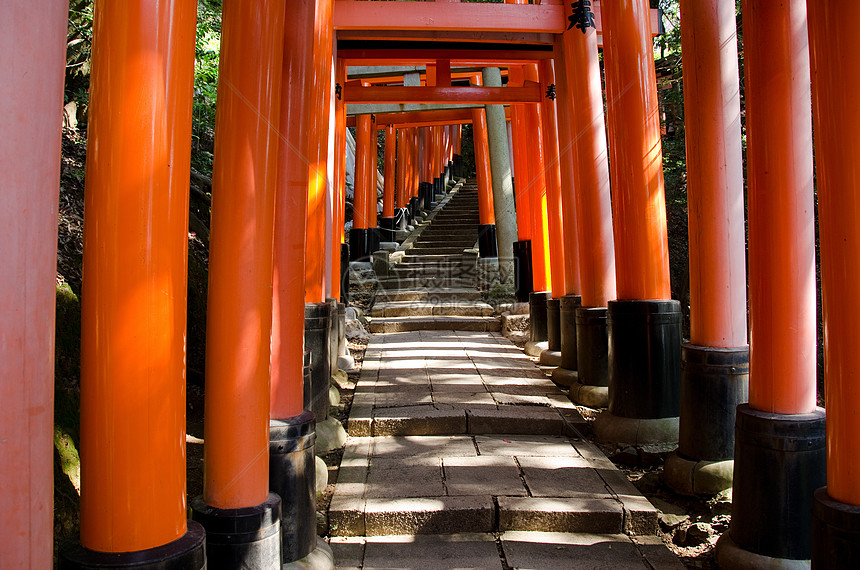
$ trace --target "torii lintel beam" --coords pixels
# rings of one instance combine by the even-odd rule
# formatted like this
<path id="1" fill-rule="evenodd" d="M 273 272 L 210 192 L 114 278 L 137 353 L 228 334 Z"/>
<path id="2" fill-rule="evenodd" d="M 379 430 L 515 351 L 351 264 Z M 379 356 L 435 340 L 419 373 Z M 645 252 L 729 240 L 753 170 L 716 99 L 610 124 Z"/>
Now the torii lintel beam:
<path id="1" fill-rule="evenodd" d="M 475 32 L 516 32 L 561 34 L 567 29 L 568 22 L 564 16 L 564 7 L 561 2 L 534 4 L 514 4 L 451 2 L 396 2 L 336 0 L 334 14 L 334 30 L 462 31 Z M 602 32 L 601 6 L 599 0 L 592 0 L 596 28 L 598 33 Z M 659 33 L 659 16 L 657 10 L 651 10 L 652 33 Z"/>
<path id="2" fill-rule="evenodd" d="M 458 66 L 502 66 L 514 64 L 536 63 L 541 60 L 553 58 L 552 46 L 528 46 L 505 44 L 479 44 L 463 42 L 410 42 L 384 41 L 364 42 L 348 40 L 339 40 L 338 45 L 337 56 L 349 66 L 358 65 L 366 66 L 381 65 L 431 65 L 440 60 L 447 60 Z"/>
<path id="3" fill-rule="evenodd" d="M 377 129 L 383 129 L 389 125 L 394 125 L 399 128 L 430 126 L 472 123 L 472 109 L 467 109 L 457 110 L 417 111 L 398 113 L 383 113 L 375 115 Z M 355 126 L 355 116 L 347 118 L 347 126 Z"/>
<path id="4" fill-rule="evenodd" d="M 540 85 L 532 84 L 522 87 L 409 87 L 393 86 L 377 87 L 344 86 L 343 91 L 344 101 L 348 103 L 430 103 L 434 102 L 492 104 L 529 103 L 536 103 L 541 101 Z"/>

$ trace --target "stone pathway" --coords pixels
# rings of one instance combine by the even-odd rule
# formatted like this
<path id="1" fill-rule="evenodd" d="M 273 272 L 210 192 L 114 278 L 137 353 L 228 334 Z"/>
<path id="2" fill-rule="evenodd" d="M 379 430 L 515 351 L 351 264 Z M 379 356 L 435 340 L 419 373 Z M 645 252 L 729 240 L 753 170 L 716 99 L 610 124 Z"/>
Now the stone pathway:
<path id="1" fill-rule="evenodd" d="M 657 511 L 597 448 L 580 436 L 583 421 L 569 401 L 523 353 L 498 333 L 466 331 L 418 331 L 374 335 L 367 349 L 350 416 L 348 440 L 329 513 L 332 545 L 339 568 L 682 568 L 656 536 Z"/>
<path id="2" fill-rule="evenodd" d="M 497 320 L 480 300 L 464 252 L 440 253 L 444 239 L 433 248 L 410 252 L 405 272 L 391 276 L 372 313 L 371 330 L 375 333 L 367 347 L 348 422 L 349 435 L 329 511 L 331 542 L 338 568 L 612 568 L 684 568 L 656 536 L 657 511 L 583 433 L 586 424 L 571 402 L 523 352 L 500 334 Z M 477 236 L 477 219 L 467 223 L 463 210 L 474 208 L 467 188 L 456 203 L 452 194 L 430 224 L 412 245 L 435 242 L 441 228 L 466 235 L 470 222 L 475 230 L 458 248 Z M 435 273 L 442 266 L 448 274 Z"/>

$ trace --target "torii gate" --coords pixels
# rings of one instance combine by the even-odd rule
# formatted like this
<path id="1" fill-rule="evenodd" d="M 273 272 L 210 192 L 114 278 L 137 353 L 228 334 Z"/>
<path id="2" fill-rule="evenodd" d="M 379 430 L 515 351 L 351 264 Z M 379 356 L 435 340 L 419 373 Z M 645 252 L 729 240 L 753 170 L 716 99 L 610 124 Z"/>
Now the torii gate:
<path id="1" fill-rule="evenodd" d="M 551 273 L 554 299 L 581 292 L 583 321 L 608 349 L 609 412 L 595 429 L 604 439 L 672 440 L 681 417 L 678 473 L 697 473 L 729 459 L 733 406 L 743 398 L 744 365 L 750 363 L 750 403 L 738 409 L 733 527 L 720 546 L 723 566 L 812 558 L 824 567 L 851 565 L 860 558 L 856 529 L 858 513 L 857 341 L 858 218 L 854 166 L 860 159 L 856 138 L 860 109 L 851 98 L 859 78 L 860 6 L 852 0 L 809 2 L 809 44 L 806 1 L 745 0 L 747 124 L 749 151 L 751 353 L 746 352 L 742 179 L 733 2 L 682 0 L 690 189 L 692 339 L 684 349 L 684 382 L 679 382 L 678 304 L 670 301 L 656 97 L 647 0 L 593 0 L 594 28 L 584 2 L 520 5 L 303 0 L 290 5 L 291 27 L 282 2 L 225 0 L 212 223 L 205 490 L 191 522 L 186 520 L 184 433 L 185 244 L 195 1 L 129 0 L 96 4 L 87 185 L 82 391 L 82 547 L 66 553 L 67 567 L 86 567 L 96 562 L 202 567 L 205 540 L 211 566 L 230 563 L 241 549 L 272 565 L 314 546 L 280 537 L 281 497 L 273 493 L 269 449 L 273 442 L 288 442 L 300 452 L 314 426 L 302 388 L 304 302 L 320 306 L 337 290 L 335 245 L 342 239 L 342 201 L 324 198 L 330 151 L 346 121 L 332 115 L 332 39 L 345 42 L 411 41 L 424 32 L 434 41 L 490 43 L 507 34 L 506 46 L 475 47 L 470 64 L 489 65 L 555 60 L 560 98 L 549 104 L 532 85 L 456 88 L 474 103 L 554 106 L 558 115 L 558 161 L 544 163 L 562 196 L 562 230 L 575 219 L 578 262 Z M 10 78 L 0 86 L 0 113 L 9 119 L 9 134 L 0 139 L 2 260 L 0 287 L 0 488 L 2 561 L 13 567 L 46 567 L 51 563 L 52 381 L 58 166 L 67 3 L 33 0 L 3 9 L 0 59 Z M 823 296 L 825 312 L 828 445 L 824 448 L 824 414 L 815 401 L 815 300 L 810 77 L 818 132 Z M 380 91 L 391 87 L 344 87 L 344 95 L 399 102 L 443 99 L 442 86 Z M 598 25 L 605 38 L 609 147 L 613 186 L 610 215 L 609 173 L 597 55 Z M 460 54 L 429 47 L 411 61 L 456 61 Z M 295 487 L 285 488 L 285 521 L 293 526 L 308 510 L 286 500 Z M 580 372 L 598 367 L 581 345 L 576 358 Z M 567 289 L 568 270 L 578 273 L 582 290 Z M 544 143 L 553 147 L 552 120 L 544 118 Z M 524 48 L 536 35 L 554 50 Z M 541 88 L 549 81 L 551 66 L 541 63 Z"/>

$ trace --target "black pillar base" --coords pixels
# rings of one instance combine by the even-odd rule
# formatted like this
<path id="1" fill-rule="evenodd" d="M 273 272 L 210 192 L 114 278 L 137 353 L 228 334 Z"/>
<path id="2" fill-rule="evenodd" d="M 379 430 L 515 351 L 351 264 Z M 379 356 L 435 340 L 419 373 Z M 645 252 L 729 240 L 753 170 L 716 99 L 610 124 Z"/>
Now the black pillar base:
<path id="1" fill-rule="evenodd" d="M 734 431 L 737 406 L 748 401 L 749 357 L 749 347 L 729 348 L 718 348 L 684 344 L 682 350 L 680 400 L 679 454 L 685 458 L 694 460 L 719 461 L 732 459 L 734 454 Z"/>
<path id="2" fill-rule="evenodd" d="M 419 182 L 418 193 L 418 206 L 419 210 L 425 210 L 430 209 L 430 203 L 432 202 L 433 186 L 432 182 L 423 181 Z"/>
<path id="3" fill-rule="evenodd" d="M 444 187 L 444 178 L 441 176 L 435 177 L 432 184 L 433 188 L 433 194 L 431 202 L 435 202 L 435 196 L 438 194 L 445 194 Z"/>
<path id="4" fill-rule="evenodd" d="M 313 398 L 313 388 L 311 372 L 312 355 L 310 350 L 306 347 L 303 354 L 303 409 L 310 410 L 312 406 Z"/>
<path id="5" fill-rule="evenodd" d="M 478 232 L 479 256 L 483 258 L 493 258 L 498 257 L 498 252 L 496 234 L 496 228 L 495 224 L 480 224 Z"/>
<path id="6" fill-rule="evenodd" d="M 519 302 L 529 302 L 529 294 L 533 292 L 533 282 L 532 265 L 531 244 L 531 240 L 522 240 L 513 243 L 513 252 L 515 265 L 514 269 L 515 299 Z"/>
<path id="7" fill-rule="evenodd" d="M 331 316 L 331 303 L 305 303 L 305 347 L 311 351 L 311 387 L 310 394 L 311 400 L 309 410 L 313 412 L 317 422 L 321 422 L 328 417 L 329 407 L 329 391 L 331 375 L 329 352 L 329 335 Z"/>
<path id="8" fill-rule="evenodd" d="M 531 292 L 529 296 L 530 332 L 530 341 L 534 343 L 540 342 L 544 342 L 548 340 L 547 319 L 547 299 L 550 299 L 551 292 Z"/>
<path id="9" fill-rule="evenodd" d="M 369 249 L 368 256 L 370 256 L 376 251 L 380 250 L 381 236 L 381 232 L 379 227 L 369 228 L 368 239 L 368 245 Z"/>
<path id="10" fill-rule="evenodd" d="M 395 242 L 395 233 L 396 225 L 394 216 L 390 218 L 384 217 L 379 219 L 380 240 L 384 242 Z"/>
<path id="11" fill-rule="evenodd" d="M 165 545 L 141 551 L 116 553 L 93 551 L 85 548 L 76 542 L 63 547 L 60 552 L 58 566 L 60 570 L 102 570 L 106 568 L 133 568 L 137 570 L 163 570 L 184 569 L 201 570 L 207 568 L 206 551 L 204 547 L 206 533 L 200 523 L 193 521 L 188 521 L 187 531 L 182 537 Z"/>
<path id="12" fill-rule="evenodd" d="M 282 512 L 281 527 L 282 553 L 284 562 L 292 562 L 305 557 L 316 547 L 316 541 L 315 438 L 315 423 L 313 413 L 306 411 L 297 417 L 270 421 L 269 436 L 270 461 L 269 466 L 269 481 L 270 491 L 282 497 Z"/>
<path id="13" fill-rule="evenodd" d="M 860 507 L 836 501 L 828 495 L 826 486 L 815 491 L 813 501 L 812 538 L 812 568 L 818 569 L 843 568 L 860 568 Z"/>
<path id="14" fill-rule="evenodd" d="M 453 156 L 453 161 L 454 167 L 453 171 L 456 178 L 463 178 L 462 166 L 463 166 L 462 160 L 462 156 L 455 153 Z"/>
<path id="15" fill-rule="evenodd" d="M 408 212 L 409 210 L 409 222 L 413 223 L 415 219 L 420 213 L 420 201 L 419 197 L 411 197 L 409 201 Z"/>
<path id="16" fill-rule="evenodd" d="M 577 307 L 575 310 L 578 383 L 589 386 L 609 386 L 609 343 L 607 317 L 608 309 L 604 307 Z"/>
<path id="17" fill-rule="evenodd" d="M 281 513 L 281 498 L 276 494 L 270 492 L 267 500 L 261 504 L 253 507 L 234 509 L 219 509 L 205 504 L 202 497 L 198 497 L 191 501 L 192 519 L 202 525 L 206 530 L 206 547 L 209 570 L 232 570 L 237 568 L 259 570 L 279 569 L 282 565 L 280 525 Z"/>
<path id="18" fill-rule="evenodd" d="M 653 419 L 677 417 L 679 412 L 681 333 L 681 313 L 679 301 L 670 300 L 617 300 L 609 302 L 607 319 L 609 340 L 609 411 L 615 416 L 624 418 Z"/>
<path id="19" fill-rule="evenodd" d="M 737 407 L 735 438 L 732 515 L 729 534 L 737 547 L 754 555 L 793 560 L 806 560 L 811 558 L 811 523 L 814 491 L 825 484 L 825 413 L 821 407 L 808 414 L 786 415 L 763 412 L 750 408 L 747 403 Z"/>
<path id="20" fill-rule="evenodd" d="M 366 228 L 352 228 L 349 233 L 350 239 L 349 247 L 350 261 L 357 261 L 366 259 L 370 255 L 369 248 L 370 231 Z"/>
<path id="21" fill-rule="evenodd" d="M 341 280 L 340 297 L 341 302 L 345 303 L 349 303 L 349 272 L 350 250 L 349 244 L 343 243 L 341 244 L 340 259 L 340 276 Z"/>
<path id="22" fill-rule="evenodd" d="M 548 298 L 546 310 L 547 312 L 547 339 L 549 351 L 557 352 L 561 352 L 561 334 L 560 311 L 560 299 L 556 299 Z"/>
<path id="23" fill-rule="evenodd" d="M 567 295 L 559 299 L 559 323 L 561 362 L 561 367 L 570 370 L 578 370 L 576 314 L 576 309 L 581 306 L 581 296 L 577 295 Z M 550 337 L 550 350 L 552 350 L 552 340 Z"/>
<path id="24" fill-rule="evenodd" d="M 338 314 L 337 310 L 338 304 L 337 300 L 332 298 L 326 298 L 326 303 L 330 304 L 330 312 L 328 336 L 329 346 L 328 354 L 329 362 L 329 371 L 332 375 L 337 369 L 338 343 Z"/>

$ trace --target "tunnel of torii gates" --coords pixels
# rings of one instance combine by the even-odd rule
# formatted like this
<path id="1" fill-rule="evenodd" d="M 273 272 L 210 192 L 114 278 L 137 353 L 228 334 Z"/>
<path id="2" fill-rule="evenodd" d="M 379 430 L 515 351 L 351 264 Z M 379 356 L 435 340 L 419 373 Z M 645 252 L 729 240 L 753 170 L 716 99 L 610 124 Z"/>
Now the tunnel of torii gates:
<path id="1" fill-rule="evenodd" d="M 739 82 L 734 1 L 681 0 L 688 180 L 691 339 L 682 345 L 680 303 L 671 300 L 659 120 L 652 41 L 657 19 L 645 0 L 486 4 L 330 1 L 224 0 L 213 189 L 208 310 L 204 492 L 187 509 L 185 459 L 185 351 L 188 189 L 196 1 L 127 0 L 95 4 L 86 188 L 81 383 L 81 526 L 79 543 L 62 551 L 61 564 L 69 568 L 138 564 L 142 567 L 236 567 L 243 559 L 266 567 L 303 558 L 316 547 L 313 486 L 315 422 L 324 421 L 332 348 L 343 300 L 346 124 L 358 128 L 351 260 L 365 258 L 447 192 L 446 177 L 461 177 L 461 125 L 473 124 L 483 256 L 500 260 L 499 271 L 531 305 L 532 349 L 561 354 L 555 377 L 582 404 L 609 407 L 594 426 L 598 438 L 614 443 L 679 445 L 665 466 L 665 480 L 682 493 L 710 493 L 734 485 L 731 527 L 717 548 L 724 568 L 808 561 L 822 568 L 856 567 L 860 545 L 860 368 L 859 223 L 860 108 L 852 98 L 860 89 L 860 4 L 854 0 L 809 1 L 743 1 L 749 242 L 745 238 Z M 67 2 L 33 0 L 4 5 L 0 22 L 0 113 L 6 120 L 0 143 L 0 244 L 0 511 L 0 567 L 46 568 L 52 557 L 53 383 L 57 214 Z M 816 132 L 827 416 L 816 404 L 816 292 L 813 203 L 813 118 Z M 385 130 L 384 196 L 377 219 L 375 130 Z M 598 52 L 602 46 L 605 67 L 605 113 Z"/>

